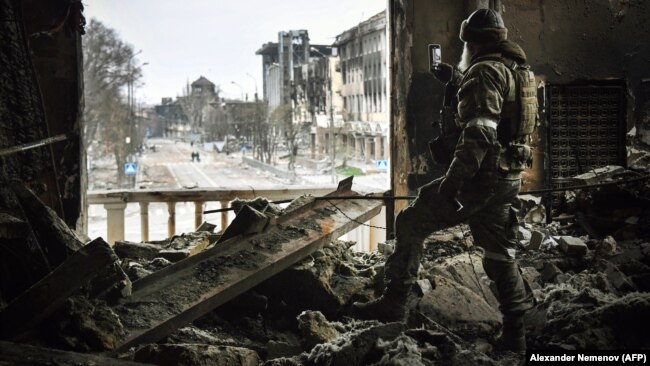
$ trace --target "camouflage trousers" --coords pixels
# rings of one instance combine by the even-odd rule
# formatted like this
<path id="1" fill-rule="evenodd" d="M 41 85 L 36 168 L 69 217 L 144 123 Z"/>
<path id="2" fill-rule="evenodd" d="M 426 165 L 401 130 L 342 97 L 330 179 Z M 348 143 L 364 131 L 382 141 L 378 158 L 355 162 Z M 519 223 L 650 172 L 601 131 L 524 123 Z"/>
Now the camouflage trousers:
<path id="1" fill-rule="evenodd" d="M 417 198 L 397 216 L 395 224 L 396 236 L 395 250 L 388 258 L 385 267 L 385 278 L 387 286 L 394 289 L 409 288 L 416 279 L 423 250 L 423 242 L 432 233 L 464 222 L 468 222 L 475 244 L 485 249 L 483 264 L 487 276 L 495 282 L 502 313 L 512 313 L 527 310 L 530 306 L 524 283 L 515 260 L 516 233 L 518 222 L 514 205 L 517 201 L 521 180 L 500 180 L 491 188 L 465 186 L 457 198 L 464 207 L 460 210 L 451 202 L 437 193 L 441 179 L 437 179 L 419 189 Z"/>

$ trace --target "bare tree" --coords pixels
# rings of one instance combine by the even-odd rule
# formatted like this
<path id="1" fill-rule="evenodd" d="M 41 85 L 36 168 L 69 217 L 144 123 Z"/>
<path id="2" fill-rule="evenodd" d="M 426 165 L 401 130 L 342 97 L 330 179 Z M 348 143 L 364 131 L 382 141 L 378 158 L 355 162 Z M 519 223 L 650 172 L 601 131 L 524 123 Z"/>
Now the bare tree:
<path id="1" fill-rule="evenodd" d="M 133 48 L 119 38 L 116 32 L 96 19 L 91 19 L 84 37 L 83 49 L 84 95 L 85 104 L 84 111 L 84 137 L 86 146 L 90 146 L 95 139 L 100 138 L 100 142 L 113 149 L 117 168 L 118 183 L 122 181 L 124 175 L 122 167 L 129 152 L 125 142 L 126 136 L 130 136 L 133 126 L 129 125 L 131 117 L 124 91 L 128 84 L 135 85 L 141 77 L 141 69 L 138 65 Z M 135 140 L 130 144 L 137 144 Z"/>

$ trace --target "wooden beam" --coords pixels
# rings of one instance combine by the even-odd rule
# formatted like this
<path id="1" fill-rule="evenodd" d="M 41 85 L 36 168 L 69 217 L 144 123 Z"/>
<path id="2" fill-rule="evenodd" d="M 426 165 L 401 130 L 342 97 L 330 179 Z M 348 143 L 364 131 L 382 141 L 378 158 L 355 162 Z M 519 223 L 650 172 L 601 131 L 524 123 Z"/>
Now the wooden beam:
<path id="1" fill-rule="evenodd" d="M 73 254 L 63 263 L 53 271 L 11 302 L 0 314 L 0 339 L 19 340 L 26 335 L 36 326 L 57 310 L 69 296 L 80 287 L 92 279 L 94 275 L 118 259 L 108 244 L 99 237 Z"/>
<path id="2" fill-rule="evenodd" d="M 3 341 L 0 341 L 0 365 L 53 365 L 66 366 L 89 365 L 122 366 L 141 366 L 150 364 L 139 363 L 112 358 L 91 354 L 85 354 L 58 350 L 24 344 L 20 344 Z"/>
<path id="3" fill-rule="evenodd" d="M 248 290 L 283 270 L 305 258 L 324 245 L 348 232 L 380 212 L 382 203 L 368 200 L 344 200 L 336 203 L 337 209 L 328 201 L 313 201 L 278 218 L 275 223 L 264 231 L 244 238 L 236 237 L 152 274 L 134 283 L 132 296 L 113 308 L 120 317 L 127 334 L 117 347 L 115 352 L 120 352 L 138 344 L 156 341 Z M 342 194 L 357 195 L 350 191 Z"/>

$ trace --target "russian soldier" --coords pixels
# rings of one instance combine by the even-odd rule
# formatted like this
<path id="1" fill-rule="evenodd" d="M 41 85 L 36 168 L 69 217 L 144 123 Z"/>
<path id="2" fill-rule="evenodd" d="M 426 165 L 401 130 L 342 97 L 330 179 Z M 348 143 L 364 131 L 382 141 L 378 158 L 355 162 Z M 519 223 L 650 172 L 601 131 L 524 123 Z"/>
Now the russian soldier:
<path id="1" fill-rule="evenodd" d="M 435 231 L 464 222 L 469 224 L 475 244 L 484 249 L 483 265 L 487 276 L 495 282 L 503 320 L 503 330 L 499 343 L 503 348 L 518 351 L 526 350 L 523 316 L 531 304 L 515 259 L 517 220 L 515 207 L 521 184 L 521 172 L 531 164 L 530 136 L 537 123 L 537 100 L 534 76 L 526 64 L 526 55 L 519 45 L 507 39 L 507 30 L 499 13 L 489 9 L 480 9 L 471 14 L 461 25 L 460 39 L 465 43 L 463 55 L 458 67 L 462 75 L 457 79 L 456 109 L 454 117 L 459 135 L 445 176 L 420 187 L 417 198 L 396 217 L 396 246 L 385 265 L 385 290 L 378 299 L 365 303 L 354 303 L 353 312 L 360 318 L 394 321 L 403 320 L 406 310 L 405 304 L 412 285 L 416 281 L 425 238 Z"/>

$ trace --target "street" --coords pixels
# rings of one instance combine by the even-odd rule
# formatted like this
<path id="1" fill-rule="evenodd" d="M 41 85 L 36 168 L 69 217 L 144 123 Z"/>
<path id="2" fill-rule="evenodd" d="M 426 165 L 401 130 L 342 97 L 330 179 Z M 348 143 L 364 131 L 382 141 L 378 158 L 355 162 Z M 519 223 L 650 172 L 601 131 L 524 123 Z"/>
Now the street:
<path id="1" fill-rule="evenodd" d="M 334 190 L 336 185 L 331 182 L 331 175 L 308 170 L 297 165 L 297 178 L 294 183 L 281 179 L 270 173 L 250 167 L 242 162 L 240 153 L 229 154 L 205 151 L 199 146 L 194 146 L 187 142 L 176 141 L 169 139 L 158 138 L 147 140 L 147 146 L 155 146 L 155 151 L 149 149 L 139 158 L 136 187 L 149 190 L 162 189 L 176 189 L 221 188 L 236 187 L 240 190 L 249 188 L 252 190 L 281 188 L 294 184 L 302 187 L 331 185 Z M 150 240 L 161 240 L 167 238 L 167 205 L 163 203 L 151 203 L 149 207 L 149 223 Z M 139 242 L 141 238 L 139 208 L 138 203 L 129 203 L 125 212 L 125 240 Z M 91 239 L 100 236 L 105 238 L 107 234 L 105 209 L 100 205 L 90 205 L 89 210 L 89 223 L 88 234 Z M 387 173 L 374 173 L 355 177 L 355 190 L 364 192 L 386 190 L 387 186 Z M 194 230 L 194 203 L 180 202 L 176 204 L 176 229 L 178 234 Z M 221 221 L 219 214 L 205 215 L 204 220 L 217 224 Z M 218 202 L 206 202 L 205 210 L 209 210 L 221 208 Z M 192 151 L 200 152 L 200 161 L 192 161 Z M 286 170 L 286 162 L 276 167 Z M 94 176 L 94 181 L 101 180 Z M 367 168 L 373 168 L 370 163 Z"/>

